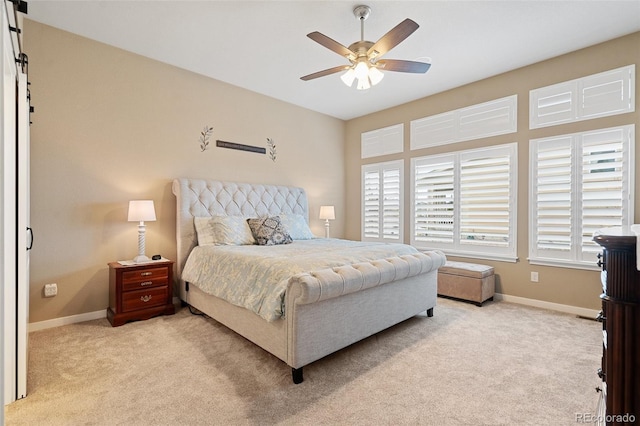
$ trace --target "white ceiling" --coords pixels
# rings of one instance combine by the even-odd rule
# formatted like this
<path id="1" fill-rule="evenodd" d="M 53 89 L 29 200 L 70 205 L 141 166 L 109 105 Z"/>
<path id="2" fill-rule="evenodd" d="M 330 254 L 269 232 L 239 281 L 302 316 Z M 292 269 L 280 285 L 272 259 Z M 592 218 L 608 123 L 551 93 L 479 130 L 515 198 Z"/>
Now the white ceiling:
<path id="1" fill-rule="evenodd" d="M 90 1 L 28 0 L 28 18 L 46 24 L 300 106 L 345 120 L 391 107 L 640 30 L 640 0 L 574 1 L 509 0 L 497 1 L 271 1 L 172 1 L 146 0 L 132 1 L 96 0 Z M 305 36 L 312 31 L 318 31 L 346 46 L 360 39 L 360 24 L 351 11 L 358 4 L 371 5 L 372 13 L 365 23 L 365 39 L 374 42 L 405 18 L 412 18 L 421 27 L 383 58 L 414 60 L 433 63 L 426 75 L 386 72 L 383 82 L 368 91 L 358 91 L 343 84 L 337 74 L 305 82 L 299 77 L 348 62 Z"/>

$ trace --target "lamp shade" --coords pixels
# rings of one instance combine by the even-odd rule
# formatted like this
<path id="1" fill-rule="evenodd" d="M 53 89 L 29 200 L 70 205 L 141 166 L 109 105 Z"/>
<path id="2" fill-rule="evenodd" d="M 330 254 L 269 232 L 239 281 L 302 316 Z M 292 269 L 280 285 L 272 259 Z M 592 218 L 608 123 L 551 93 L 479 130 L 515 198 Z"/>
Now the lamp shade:
<path id="1" fill-rule="evenodd" d="M 342 81 L 348 86 L 351 87 L 356 76 L 355 75 L 353 68 L 349 68 L 341 77 Z"/>
<path id="2" fill-rule="evenodd" d="M 371 67 L 369 70 L 368 75 L 371 82 L 371 85 L 375 85 L 379 83 L 384 77 L 384 73 L 382 73 L 379 69 L 375 67 Z"/>
<path id="3" fill-rule="evenodd" d="M 148 221 L 155 221 L 156 218 L 153 200 L 133 200 L 129 202 L 128 217 L 128 221 L 135 221 L 139 222 Z"/>
<path id="4" fill-rule="evenodd" d="M 335 211 L 334 206 L 321 206 L 320 208 L 319 219 L 330 220 L 334 220 L 335 218 Z"/>

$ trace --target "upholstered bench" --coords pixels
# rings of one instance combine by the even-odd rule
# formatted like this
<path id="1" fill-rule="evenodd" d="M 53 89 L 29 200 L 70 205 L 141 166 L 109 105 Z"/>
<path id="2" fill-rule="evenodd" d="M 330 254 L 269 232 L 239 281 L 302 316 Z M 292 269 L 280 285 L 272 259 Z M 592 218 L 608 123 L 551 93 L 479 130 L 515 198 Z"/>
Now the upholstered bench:
<path id="1" fill-rule="evenodd" d="M 473 302 L 478 306 L 482 306 L 483 302 L 490 299 L 492 300 L 495 292 L 495 281 L 494 268 L 487 265 L 475 264 L 462 262 L 448 261 L 438 269 L 438 295 Z"/>

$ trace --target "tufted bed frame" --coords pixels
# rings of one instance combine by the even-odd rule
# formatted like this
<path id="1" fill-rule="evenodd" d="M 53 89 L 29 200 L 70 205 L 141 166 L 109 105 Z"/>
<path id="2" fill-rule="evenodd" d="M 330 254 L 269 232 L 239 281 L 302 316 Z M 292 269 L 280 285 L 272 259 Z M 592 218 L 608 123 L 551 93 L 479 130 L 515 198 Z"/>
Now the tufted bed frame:
<path id="1" fill-rule="evenodd" d="M 305 190 L 295 187 L 226 182 L 198 179 L 180 178 L 173 181 L 173 190 L 177 203 L 177 254 L 176 271 L 178 278 L 180 299 L 253 342 L 291 366 L 294 384 L 303 381 L 302 370 L 303 366 L 409 318 L 425 310 L 432 317 L 437 295 L 437 269 L 445 263 L 444 255 L 437 251 L 386 259 L 296 275 L 290 279 L 285 295 L 286 318 L 269 322 L 252 312 L 205 293 L 198 288 L 180 279 L 187 257 L 197 242 L 193 218 L 217 215 L 238 215 L 249 218 L 282 213 L 300 213 L 308 220 L 308 204 Z"/>

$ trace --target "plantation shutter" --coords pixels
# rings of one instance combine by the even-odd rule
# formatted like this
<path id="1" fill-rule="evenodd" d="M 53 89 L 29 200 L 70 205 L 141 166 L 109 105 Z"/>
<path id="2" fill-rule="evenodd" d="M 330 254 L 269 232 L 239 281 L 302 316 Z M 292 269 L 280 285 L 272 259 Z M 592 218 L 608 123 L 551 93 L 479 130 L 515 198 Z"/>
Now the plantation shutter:
<path id="1" fill-rule="evenodd" d="M 452 244 L 454 240 L 454 189 L 455 179 L 454 156 L 445 156 L 415 159 L 413 168 L 414 176 L 414 238 L 416 242 L 445 244 Z"/>
<path id="2" fill-rule="evenodd" d="M 605 131 L 588 133 L 583 136 L 582 145 L 582 182 L 581 186 L 582 204 L 581 212 L 582 234 L 581 245 L 583 251 L 596 253 L 600 251 L 600 247 L 592 240 L 593 234 L 596 230 L 604 227 L 621 226 L 625 223 L 624 219 L 626 212 L 626 197 L 628 182 L 627 173 L 624 164 L 624 133 L 621 128 Z"/>
<path id="3" fill-rule="evenodd" d="M 572 208 L 571 198 L 572 190 L 572 146 L 570 137 L 559 137 L 539 143 L 536 156 L 537 169 L 534 178 L 536 189 L 535 196 L 536 224 L 537 232 L 535 233 L 537 252 L 554 251 L 557 252 L 550 256 L 558 256 L 564 252 L 563 257 L 567 257 L 571 250 L 572 224 L 571 218 Z"/>
<path id="4" fill-rule="evenodd" d="M 363 206 L 363 236 L 366 238 L 379 238 L 380 209 L 380 173 L 377 169 L 372 171 L 365 171 L 363 178 L 363 191 L 364 195 Z"/>
<path id="5" fill-rule="evenodd" d="M 362 179 L 362 191 L 363 195 L 362 206 L 362 240 L 393 241 L 401 242 L 403 238 L 403 168 L 403 160 L 388 162 L 363 166 Z"/>
<path id="6" fill-rule="evenodd" d="M 469 244 L 479 246 L 508 247 L 510 234 L 510 156 L 508 150 L 502 149 L 488 149 L 481 152 L 475 151 L 471 153 L 461 155 L 460 168 L 460 241 L 462 245 Z"/>
<path id="7" fill-rule="evenodd" d="M 384 239 L 398 240 L 401 232 L 401 218 L 400 213 L 401 207 L 400 203 L 401 179 L 399 168 L 383 169 L 383 189 L 382 194 L 383 200 L 382 204 L 383 208 L 382 225 L 382 235 Z"/>
<path id="8" fill-rule="evenodd" d="M 530 261 L 557 264 L 570 264 L 592 267 L 601 248 L 592 241 L 594 232 L 602 228 L 627 226 L 633 222 L 633 195 L 631 188 L 634 160 L 633 155 L 634 125 L 578 133 L 531 141 L 530 150 L 532 177 L 530 191 L 534 208 L 530 233 Z"/>

